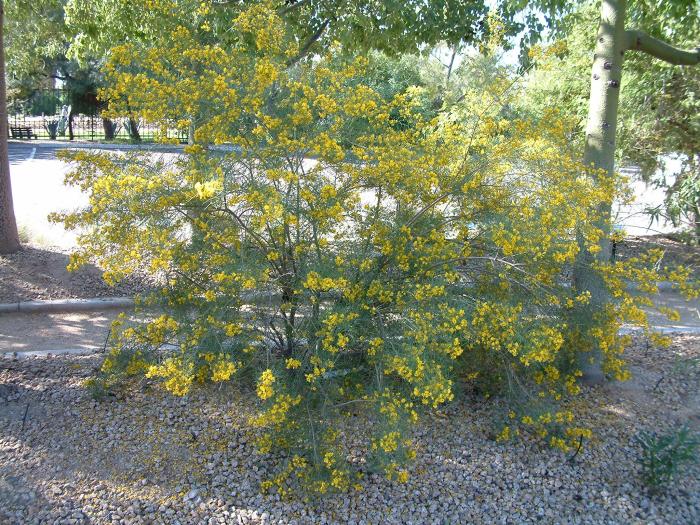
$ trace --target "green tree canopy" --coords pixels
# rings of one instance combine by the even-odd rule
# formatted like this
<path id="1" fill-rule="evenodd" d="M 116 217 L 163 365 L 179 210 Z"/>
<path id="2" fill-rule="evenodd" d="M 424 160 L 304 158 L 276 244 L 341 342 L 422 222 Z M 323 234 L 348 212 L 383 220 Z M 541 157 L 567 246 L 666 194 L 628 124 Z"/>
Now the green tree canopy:
<path id="1" fill-rule="evenodd" d="M 334 2 L 319 0 L 266 0 L 266 4 L 271 5 L 293 28 L 303 53 L 309 52 L 317 41 L 323 43 L 339 42 L 348 49 L 357 50 L 375 49 L 391 54 L 415 51 L 444 41 L 451 45 L 478 42 L 490 33 L 489 12 L 493 10 L 504 25 L 507 35 L 514 36 L 525 32 L 526 41 L 536 40 L 546 25 L 552 23 L 568 6 L 563 0 L 504 0 L 494 3 L 481 0 L 468 1 L 454 0 L 409 1 L 387 0 L 342 0 Z M 71 47 L 72 53 L 78 57 L 103 54 L 114 45 L 127 42 L 146 41 L 179 25 L 196 32 L 201 42 L 214 41 L 224 45 L 236 36 L 230 29 L 234 16 L 251 3 L 238 0 L 94 0 L 68 0 L 65 11 L 67 23 L 74 37 Z M 546 14 L 544 23 L 535 13 Z"/>
<path id="2" fill-rule="evenodd" d="M 5 2 L 5 29 L 7 70 L 10 77 L 21 77 L 33 76 L 41 71 L 45 71 L 49 60 L 62 54 L 66 47 L 66 38 L 63 11 L 65 0 L 11 0 Z"/>

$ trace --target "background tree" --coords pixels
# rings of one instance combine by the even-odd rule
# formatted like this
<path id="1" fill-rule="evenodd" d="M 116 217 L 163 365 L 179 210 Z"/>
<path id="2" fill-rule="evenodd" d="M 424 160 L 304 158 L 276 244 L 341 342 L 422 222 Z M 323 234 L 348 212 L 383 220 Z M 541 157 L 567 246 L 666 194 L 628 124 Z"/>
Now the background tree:
<path id="1" fill-rule="evenodd" d="M 546 25 L 553 23 L 571 4 L 560 0 L 502 0 L 498 2 L 452 0 L 410 1 L 386 0 L 342 0 L 334 2 L 319 0 L 269 0 L 263 3 L 274 8 L 294 32 L 300 51 L 293 61 L 326 48 L 330 42 L 340 42 L 344 49 L 355 51 L 380 50 L 390 55 L 422 50 L 443 42 L 451 46 L 478 42 L 491 32 L 489 13 L 495 10 L 507 36 L 521 35 L 526 45 L 539 39 Z M 75 57 L 104 55 L 115 44 L 153 41 L 157 36 L 180 25 L 192 31 L 202 43 L 214 41 L 221 45 L 232 45 L 235 34 L 230 31 L 231 19 L 251 2 L 232 0 L 224 2 L 193 0 L 158 0 L 67 0 L 65 12 L 67 23 L 74 35 L 71 51 Z"/>
<path id="2" fill-rule="evenodd" d="M 62 0 L 42 0 L 38 1 L 12 0 L 8 2 L 0 1 L 0 17 L 2 21 L 0 28 L 0 253 L 10 253 L 19 249 L 20 245 L 13 205 L 8 153 L 7 88 L 6 76 L 14 77 L 34 74 L 44 66 L 43 58 L 57 52 L 61 45 L 60 32 L 61 25 L 54 22 L 62 16 Z M 7 65 L 5 61 L 5 42 L 7 42 Z M 5 13 L 8 20 L 5 25 Z"/>
<path id="3" fill-rule="evenodd" d="M 627 51 L 638 51 L 674 65 L 694 65 L 700 63 L 700 48 L 690 51 L 684 51 L 663 42 L 640 30 L 629 30 L 625 29 L 626 13 L 626 0 L 602 0 L 591 79 L 591 90 L 586 131 L 583 161 L 586 166 L 591 166 L 598 174 L 596 178 L 614 179 L 616 136 L 623 58 Z M 585 308 L 585 324 L 595 324 L 609 314 L 610 296 L 608 287 L 597 266 L 607 264 L 610 259 L 610 227 L 611 199 L 602 201 L 598 206 L 599 217 L 597 225 L 603 234 L 596 246 L 590 248 L 582 238 L 579 254 L 574 265 L 573 283 L 576 290 L 591 293 L 591 301 Z M 597 375 L 594 369 L 589 372 L 592 379 Z"/>
<path id="4" fill-rule="evenodd" d="M 6 14 L 6 69 L 12 78 L 26 78 L 44 74 L 47 69 L 48 61 L 65 52 L 66 44 L 66 36 L 63 11 L 65 0 L 5 0 Z"/>
<path id="5" fill-rule="evenodd" d="M 697 157 L 700 141 L 700 98 L 697 93 L 700 82 L 700 68 L 680 67 L 662 60 L 650 60 L 645 54 L 627 53 L 622 74 L 615 157 L 616 164 L 639 167 L 644 180 L 653 182 L 669 190 L 668 205 L 655 211 L 674 218 L 685 210 L 694 213 L 693 206 L 698 196 L 692 189 L 697 186 Z M 572 137 L 582 143 L 590 95 L 590 82 L 587 78 L 596 37 L 596 26 L 600 15 L 597 2 L 585 2 L 579 9 L 563 18 L 555 33 L 556 41 L 547 47 L 533 49 L 532 57 L 537 66 L 527 77 L 527 95 L 521 101 L 521 107 L 535 115 L 554 105 L 577 125 L 582 132 Z M 649 2 L 641 0 L 629 4 L 628 21 L 654 37 L 673 42 L 681 48 L 691 48 L 695 45 L 700 26 L 696 2 Z M 669 155 L 679 156 L 682 161 L 682 170 L 675 184 L 668 183 L 660 170 L 663 166 L 662 160 Z"/>
<path id="6" fill-rule="evenodd" d="M 0 0 L 0 253 L 11 253 L 19 249 L 20 245 L 13 205 L 7 140 L 8 134 L 6 92 L 4 40 L 4 1 Z"/>

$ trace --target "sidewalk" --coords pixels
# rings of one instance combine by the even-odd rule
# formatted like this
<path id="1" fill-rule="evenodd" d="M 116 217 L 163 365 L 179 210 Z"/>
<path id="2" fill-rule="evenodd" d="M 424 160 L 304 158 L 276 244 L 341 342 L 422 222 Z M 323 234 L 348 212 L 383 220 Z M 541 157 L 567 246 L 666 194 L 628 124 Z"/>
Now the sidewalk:
<path id="1" fill-rule="evenodd" d="M 700 300 L 694 300 L 686 301 L 678 292 L 668 289 L 660 291 L 659 295 L 656 299 L 657 306 L 665 306 L 677 310 L 682 318 L 678 321 L 669 321 L 664 315 L 654 311 L 648 312 L 649 321 L 652 326 L 657 327 L 666 331 L 677 331 L 696 332 L 700 331 Z"/>
<path id="2" fill-rule="evenodd" d="M 0 314 L 0 354 L 16 352 L 65 353 L 90 353 L 102 350 L 109 332 L 111 323 L 119 313 L 120 309 L 91 312 L 59 313 L 18 313 Z M 649 312 L 649 320 L 654 328 L 663 332 L 700 333 L 700 300 L 687 302 L 676 292 L 668 290 L 661 292 L 659 299 L 661 304 L 678 310 L 681 316 L 681 320 L 673 323 L 657 312 Z"/>
<path id="3" fill-rule="evenodd" d="M 111 323 L 120 312 L 116 311 L 100 312 L 47 314 L 31 314 L 21 313 L 0 315 L 0 353 L 25 352 L 53 352 L 67 350 L 89 353 L 103 349 Z"/>

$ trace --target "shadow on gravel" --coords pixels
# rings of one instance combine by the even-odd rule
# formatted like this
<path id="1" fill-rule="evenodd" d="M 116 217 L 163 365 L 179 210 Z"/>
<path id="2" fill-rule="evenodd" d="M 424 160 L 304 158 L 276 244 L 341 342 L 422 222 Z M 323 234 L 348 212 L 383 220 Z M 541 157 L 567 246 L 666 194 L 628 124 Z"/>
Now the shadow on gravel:
<path id="1" fill-rule="evenodd" d="M 700 277 L 700 247 L 696 246 L 690 246 L 672 238 L 672 236 L 658 234 L 650 236 L 630 236 L 621 241 L 616 244 L 616 257 L 620 260 L 627 260 L 631 258 L 636 257 L 651 249 L 658 249 L 662 250 L 664 254 L 661 264 L 667 266 L 683 265 L 692 268 L 696 277 Z"/>
<path id="2" fill-rule="evenodd" d="M 56 249 L 48 249 L 26 246 L 17 253 L 0 256 L 0 302 L 10 302 L 51 299 L 78 298 L 114 296 L 126 296 L 145 291 L 148 287 L 143 280 L 137 277 L 130 278 L 111 288 L 102 279 L 102 272 L 96 266 L 88 265 L 74 272 L 69 272 L 66 268 L 69 261 L 68 254 Z"/>
<path id="3" fill-rule="evenodd" d="M 101 355 L 54 358 L 0 359 L 0 472 L 0 523 L 24 523 L 33 520 L 66 523 L 73 518 L 80 524 L 90 514 L 101 513 L 99 509 L 88 510 L 92 502 L 83 496 L 88 492 L 97 500 L 109 500 L 113 507 L 154 516 L 163 513 L 171 520 L 175 510 L 160 507 L 165 500 L 182 509 L 197 505 L 203 500 L 198 496 L 182 499 L 192 484 L 204 487 L 210 484 L 222 468 L 231 467 L 225 460 L 241 448 L 253 467 L 252 444 L 246 443 L 242 431 L 221 418 L 221 413 L 214 408 L 227 405 L 229 391 L 212 391 L 205 393 L 213 406 L 199 402 L 194 405 L 142 384 L 127 394 L 125 399 L 108 398 L 101 402 L 93 401 L 83 383 L 101 362 Z M 109 521 L 108 515 L 104 515 L 97 522 Z"/>

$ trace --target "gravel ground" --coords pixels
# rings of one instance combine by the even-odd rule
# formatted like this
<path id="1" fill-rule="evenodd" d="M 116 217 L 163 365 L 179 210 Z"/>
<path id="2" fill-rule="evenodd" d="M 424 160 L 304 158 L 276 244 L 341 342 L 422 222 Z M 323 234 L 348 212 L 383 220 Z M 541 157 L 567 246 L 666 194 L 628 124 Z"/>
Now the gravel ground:
<path id="1" fill-rule="evenodd" d="M 595 437 L 570 464 L 562 453 L 523 442 L 499 444 L 489 438 L 492 403 L 462 398 L 434 417 L 426 417 L 415 435 L 420 449 L 408 484 L 402 485 L 371 476 L 362 481 L 363 490 L 304 503 L 259 493 L 258 486 L 273 459 L 256 455 L 245 422 L 252 409 L 249 399 L 233 386 L 196 391 L 185 399 L 139 389 L 126 399 L 96 403 L 80 385 L 99 362 L 99 355 L 17 359 L 0 358 L 0 503 L 0 523 L 432 523 L 700 523 L 700 464 L 689 467 L 664 495 L 651 497 L 641 486 L 634 435 L 641 429 L 669 429 L 685 422 L 700 431 L 700 336 L 676 336 L 671 349 L 654 349 L 638 338 L 627 353 L 635 378 L 624 385 L 612 384 L 585 391 L 577 401 L 583 422 L 594 429 Z"/>
<path id="2" fill-rule="evenodd" d="M 112 296 L 129 296 L 148 289 L 148 279 L 138 276 L 132 277 L 114 287 L 107 286 L 102 279 L 100 270 L 93 266 L 86 266 L 75 272 L 67 272 L 68 252 L 57 247 L 43 248 L 32 246 L 25 246 L 21 251 L 8 255 L 0 255 L 0 302 L 13 302 L 46 299 L 82 298 Z"/>

